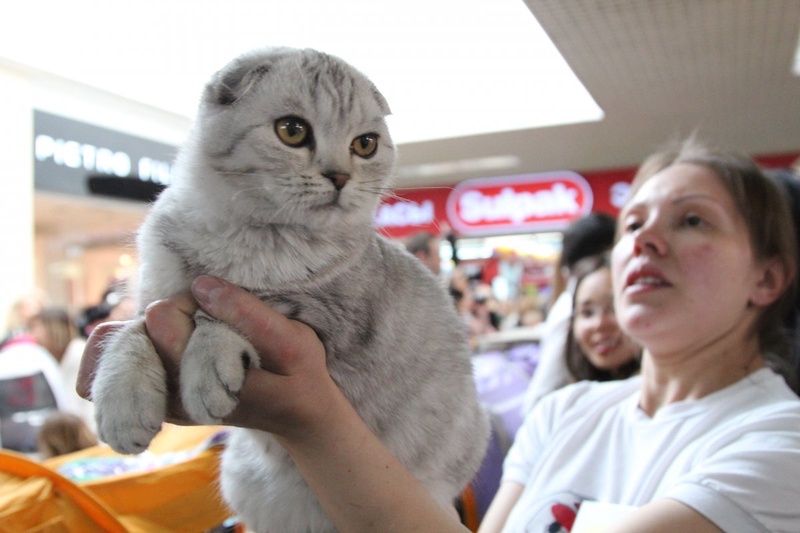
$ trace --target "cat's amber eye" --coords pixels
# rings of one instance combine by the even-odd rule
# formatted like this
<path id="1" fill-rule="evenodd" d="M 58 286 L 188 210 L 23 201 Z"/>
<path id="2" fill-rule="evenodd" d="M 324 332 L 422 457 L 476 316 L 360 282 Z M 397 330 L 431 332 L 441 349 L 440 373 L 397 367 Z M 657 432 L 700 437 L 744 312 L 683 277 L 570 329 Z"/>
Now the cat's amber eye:
<path id="1" fill-rule="evenodd" d="M 292 147 L 300 147 L 306 145 L 312 140 L 311 129 L 310 125 L 304 120 L 297 117 L 288 116 L 278 119 L 275 123 L 275 131 L 280 140 L 285 144 Z"/>
<path id="2" fill-rule="evenodd" d="M 368 133 L 360 136 L 354 139 L 351 145 L 351 152 L 358 156 L 366 159 L 371 157 L 375 154 L 378 147 L 378 135 L 374 133 Z"/>

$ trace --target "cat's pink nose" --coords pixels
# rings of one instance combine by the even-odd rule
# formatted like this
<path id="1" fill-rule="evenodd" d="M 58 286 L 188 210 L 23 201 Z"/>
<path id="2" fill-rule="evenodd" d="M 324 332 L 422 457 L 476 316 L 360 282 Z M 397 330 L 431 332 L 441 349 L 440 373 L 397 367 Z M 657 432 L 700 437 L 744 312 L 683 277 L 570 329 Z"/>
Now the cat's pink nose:
<path id="1" fill-rule="evenodd" d="M 323 173 L 323 176 L 330 180 L 334 185 L 337 191 L 341 190 L 349 180 L 350 176 L 349 174 L 334 172 L 329 172 L 327 173 Z"/>

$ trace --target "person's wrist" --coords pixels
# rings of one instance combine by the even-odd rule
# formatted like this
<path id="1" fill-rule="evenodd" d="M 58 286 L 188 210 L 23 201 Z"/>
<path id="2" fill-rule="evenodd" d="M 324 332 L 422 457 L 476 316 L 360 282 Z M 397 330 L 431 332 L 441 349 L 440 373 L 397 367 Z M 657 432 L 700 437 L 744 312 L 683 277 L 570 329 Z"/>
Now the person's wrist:
<path id="1" fill-rule="evenodd" d="M 331 439 L 337 439 L 337 433 L 349 426 L 351 422 L 360 420 L 355 410 L 329 375 L 326 380 L 322 381 L 307 398 L 307 401 L 284 426 L 277 436 L 279 440 L 288 449 L 293 449 L 299 446 L 312 447 L 323 445 Z"/>

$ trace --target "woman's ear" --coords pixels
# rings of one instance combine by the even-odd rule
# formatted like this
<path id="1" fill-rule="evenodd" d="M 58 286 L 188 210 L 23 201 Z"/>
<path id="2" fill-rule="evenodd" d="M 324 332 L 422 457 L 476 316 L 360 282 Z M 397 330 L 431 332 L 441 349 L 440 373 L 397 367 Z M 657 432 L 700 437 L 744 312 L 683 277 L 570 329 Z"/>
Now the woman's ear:
<path id="1" fill-rule="evenodd" d="M 781 296 L 794 278 L 796 273 L 794 267 L 781 260 L 780 258 L 773 258 L 762 262 L 761 268 L 761 274 L 751 295 L 749 302 L 752 305 L 759 307 L 765 307 L 771 304 Z"/>

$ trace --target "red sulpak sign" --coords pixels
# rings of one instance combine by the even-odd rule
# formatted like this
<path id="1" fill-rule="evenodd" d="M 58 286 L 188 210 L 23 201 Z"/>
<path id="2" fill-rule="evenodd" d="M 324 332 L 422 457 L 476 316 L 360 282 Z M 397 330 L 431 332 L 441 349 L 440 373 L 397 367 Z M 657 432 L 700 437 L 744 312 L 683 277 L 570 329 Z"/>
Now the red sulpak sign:
<path id="1" fill-rule="evenodd" d="M 458 184 L 449 195 L 447 202 L 447 218 L 456 233 L 461 235 L 492 234 L 504 234 L 520 232 L 532 232 L 562 229 L 571 221 L 591 212 L 593 203 L 592 189 L 583 177 L 573 172 L 559 172 L 543 174 L 469 180 Z"/>
<path id="2" fill-rule="evenodd" d="M 393 197 L 385 199 L 376 213 L 375 222 L 380 232 L 391 237 L 402 238 L 422 229 L 438 235 L 444 225 L 451 226 L 458 236 L 476 236 L 557 230 L 562 230 L 572 221 L 600 207 L 608 211 L 602 197 L 599 205 L 593 189 L 584 177 L 571 171 L 556 172 L 467 180 L 453 187 L 443 187 L 394 191 Z"/>
<path id="3" fill-rule="evenodd" d="M 603 212 L 615 217 L 628 198 L 630 186 L 636 167 L 588 171 L 578 174 L 572 171 L 563 171 L 469 180 L 452 187 L 394 190 L 391 198 L 386 198 L 377 211 L 375 221 L 378 231 L 391 238 L 403 238 L 419 231 L 428 231 L 438 236 L 446 226 L 452 227 L 458 236 L 477 236 L 563 230 L 574 220 L 592 211 Z M 765 168 L 782 168 L 794 165 L 800 153 L 755 156 L 756 161 Z"/>

